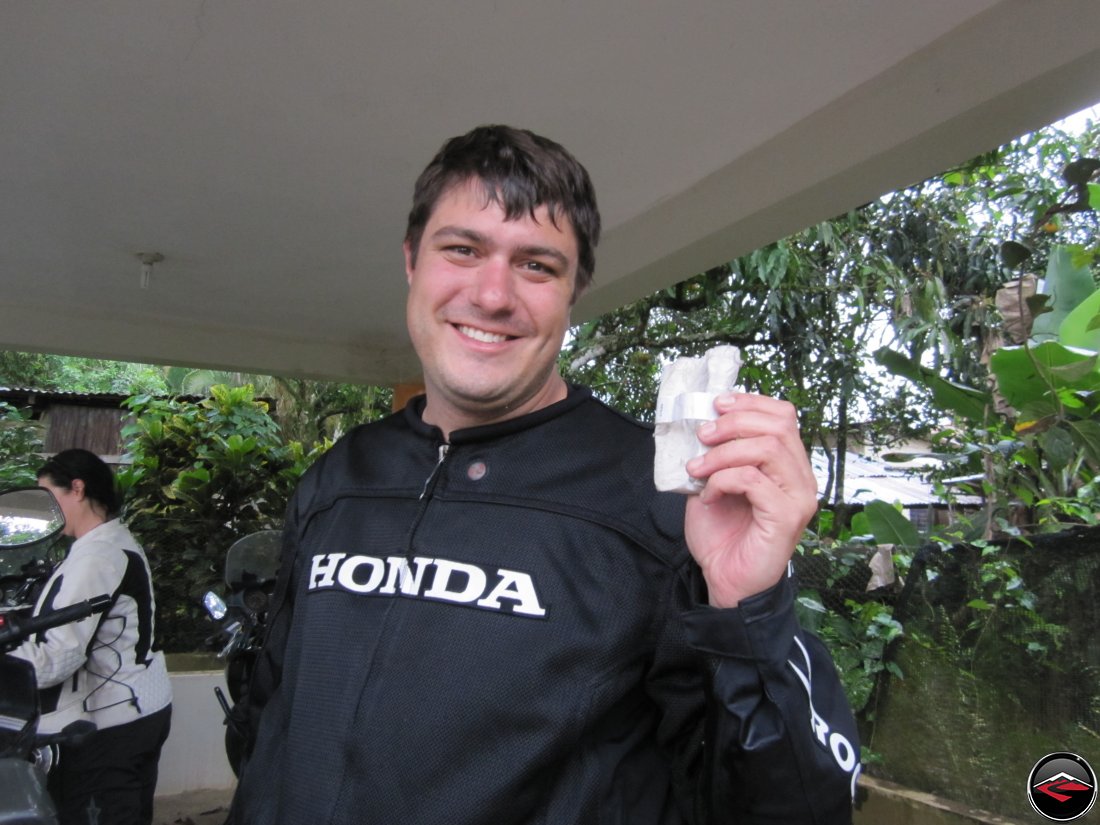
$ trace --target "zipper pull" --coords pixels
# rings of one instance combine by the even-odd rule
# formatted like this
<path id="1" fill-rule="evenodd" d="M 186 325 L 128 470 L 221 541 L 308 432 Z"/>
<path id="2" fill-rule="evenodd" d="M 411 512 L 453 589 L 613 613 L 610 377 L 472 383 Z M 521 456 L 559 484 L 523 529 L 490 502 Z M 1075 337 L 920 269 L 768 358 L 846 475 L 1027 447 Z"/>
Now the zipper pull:
<path id="1" fill-rule="evenodd" d="M 448 455 L 450 448 L 449 443 L 444 443 L 439 446 L 437 461 L 425 482 L 421 493 L 418 499 L 417 511 L 409 528 L 406 540 L 406 574 L 412 566 L 414 554 L 414 536 L 417 530 L 418 526 L 430 504 L 429 499 L 438 479 L 440 469 Z"/>
<path id="2" fill-rule="evenodd" d="M 448 454 L 450 449 L 449 443 L 442 443 L 438 449 L 438 459 L 431 472 L 425 482 L 421 493 L 418 499 L 423 500 L 428 493 L 437 474 Z"/>

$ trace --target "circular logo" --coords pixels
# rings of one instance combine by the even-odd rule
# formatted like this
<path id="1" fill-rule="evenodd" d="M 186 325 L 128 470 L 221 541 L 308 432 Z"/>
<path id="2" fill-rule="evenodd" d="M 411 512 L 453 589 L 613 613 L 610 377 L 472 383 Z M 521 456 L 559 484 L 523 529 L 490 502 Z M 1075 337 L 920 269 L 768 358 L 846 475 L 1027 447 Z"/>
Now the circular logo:
<path id="1" fill-rule="evenodd" d="M 1081 757 L 1072 753 L 1060 752 L 1047 755 L 1035 764 L 1028 781 L 1028 797 L 1031 804 L 1038 813 L 1050 820 L 1061 822 L 1070 821 L 1082 816 L 1092 808 L 1097 795 L 1095 774 L 1089 764 Z"/>

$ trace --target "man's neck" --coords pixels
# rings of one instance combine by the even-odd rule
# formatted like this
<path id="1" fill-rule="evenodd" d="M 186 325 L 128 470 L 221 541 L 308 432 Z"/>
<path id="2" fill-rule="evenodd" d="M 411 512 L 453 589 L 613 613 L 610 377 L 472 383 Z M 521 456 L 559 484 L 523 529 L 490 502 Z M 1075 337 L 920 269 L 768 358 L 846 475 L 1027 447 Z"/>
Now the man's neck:
<path id="1" fill-rule="evenodd" d="M 460 430 L 497 423 L 532 413 L 565 399 L 568 394 L 568 386 L 560 376 L 555 374 L 554 379 L 546 384 L 538 394 L 519 404 L 496 407 L 489 405 L 482 407 L 445 403 L 427 386 L 425 393 L 426 399 L 422 417 L 423 421 L 441 430 L 445 440 L 449 441 L 451 433 Z"/>

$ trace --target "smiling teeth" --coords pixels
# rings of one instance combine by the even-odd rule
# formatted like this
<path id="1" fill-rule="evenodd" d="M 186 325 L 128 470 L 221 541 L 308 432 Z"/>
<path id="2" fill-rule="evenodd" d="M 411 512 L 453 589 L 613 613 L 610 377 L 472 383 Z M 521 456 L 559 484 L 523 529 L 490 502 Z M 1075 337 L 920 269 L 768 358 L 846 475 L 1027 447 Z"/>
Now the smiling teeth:
<path id="1" fill-rule="evenodd" d="M 508 336 L 505 335 L 492 333 L 472 327 L 459 325 L 458 329 L 461 333 L 478 341 L 489 343 L 501 343 L 508 340 Z"/>

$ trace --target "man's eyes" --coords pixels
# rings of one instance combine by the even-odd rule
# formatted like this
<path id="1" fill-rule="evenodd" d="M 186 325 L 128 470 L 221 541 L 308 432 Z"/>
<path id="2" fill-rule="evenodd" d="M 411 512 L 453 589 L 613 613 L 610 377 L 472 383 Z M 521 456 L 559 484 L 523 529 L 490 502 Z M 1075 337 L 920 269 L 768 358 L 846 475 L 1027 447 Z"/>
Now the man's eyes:
<path id="1" fill-rule="evenodd" d="M 519 268 L 530 272 L 553 277 L 557 275 L 559 271 L 558 267 L 552 263 L 533 259 L 518 262 Z M 462 258 L 475 257 L 479 254 L 478 249 L 472 246 L 459 244 L 443 246 L 443 251 L 447 254 Z"/>

